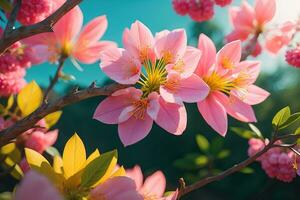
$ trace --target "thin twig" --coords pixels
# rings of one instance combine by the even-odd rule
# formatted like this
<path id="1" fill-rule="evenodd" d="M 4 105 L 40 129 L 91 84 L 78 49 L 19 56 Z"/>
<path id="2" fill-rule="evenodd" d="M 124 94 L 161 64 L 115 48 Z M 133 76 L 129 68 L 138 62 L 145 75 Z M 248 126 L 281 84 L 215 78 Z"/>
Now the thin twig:
<path id="1" fill-rule="evenodd" d="M 241 60 L 246 60 L 248 56 L 250 56 L 254 51 L 258 41 L 259 36 L 261 33 L 262 32 L 257 32 L 248 42 L 248 43 L 244 48 L 242 52 L 242 55 Z"/>
<path id="2" fill-rule="evenodd" d="M 51 81 L 50 84 L 46 90 L 44 96 L 44 101 L 48 101 L 48 98 L 50 93 L 54 87 L 55 85 L 58 81 L 61 75 L 64 63 L 66 59 L 66 57 L 65 56 L 61 56 L 59 60 L 58 68 L 57 69 L 54 77 Z"/>
<path id="3" fill-rule="evenodd" d="M 37 122 L 46 116 L 51 113 L 62 109 L 66 106 L 79 102 L 92 97 L 99 96 L 107 96 L 118 90 L 129 86 L 126 86 L 114 83 L 116 84 L 111 84 L 103 87 L 99 87 L 91 86 L 83 90 L 74 91 L 57 100 L 53 102 L 49 103 L 44 102 L 39 108 L 28 116 L 18 121 L 10 127 L 1 131 L 0 132 L 0 147 L 8 143 L 12 140 L 18 137 L 19 135 L 33 127 Z"/>
<path id="4" fill-rule="evenodd" d="M 12 30 L 8 35 L 3 35 L 3 36 L 0 40 L 0 55 L 9 47 L 16 42 L 20 40 L 40 33 L 51 32 L 52 32 L 52 28 L 57 21 L 73 8 L 81 2 L 84 0 L 67 0 L 64 4 L 48 17 L 42 21 L 38 23 L 32 25 L 26 26 L 22 26 Z"/>
<path id="5" fill-rule="evenodd" d="M 224 171 L 217 175 L 208 177 L 201 180 L 191 185 L 187 186 L 186 186 L 181 190 L 179 192 L 178 199 L 183 196 L 204 186 L 215 181 L 218 181 L 236 172 L 237 172 L 246 167 L 252 163 L 258 158 L 265 153 L 270 149 L 275 147 L 279 147 L 276 145 L 276 141 L 278 141 L 282 139 L 298 139 L 300 138 L 300 134 L 298 135 L 288 135 L 275 138 L 272 139 L 268 145 L 266 145 L 264 149 L 254 155 L 243 161 L 239 163 Z M 298 156 L 300 153 L 292 147 L 286 147 L 294 151 Z"/>
<path id="6" fill-rule="evenodd" d="M 18 13 L 21 7 L 22 1 L 23 0 L 17 0 L 13 9 L 9 16 L 8 21 L 6 27 L 4 31 L 4 37 L 8 37 L 8 36 L 13 29 L 13 28 L 15 24 Z"/>

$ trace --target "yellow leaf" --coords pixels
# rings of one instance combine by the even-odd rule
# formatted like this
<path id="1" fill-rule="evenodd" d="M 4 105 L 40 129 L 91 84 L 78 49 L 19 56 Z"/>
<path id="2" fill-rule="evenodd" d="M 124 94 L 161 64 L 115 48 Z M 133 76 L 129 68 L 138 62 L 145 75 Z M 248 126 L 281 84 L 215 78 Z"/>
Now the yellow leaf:
<path id="1" fill-rule="evenodd" d="M 55 125 L 58 121 L 60 118 L 62 114 L 62 111 L 58 111 L 54 112 L 48 115 L 44 118 L 48 129 Z"/>
<path id="2" fill-rule="evenodd" d="M 17 148 L 15 143 L 10 143 L 2 147 L 0 151 L 2 155 L 5 155 L 9 157 L 16 163 L 19 163 L 21 160 L 21 153 L 19 149 Z"/>
<path id="3" fill-rule="evenodd" d="M 18 164 L 16 164 L 14 160 L 9 157 L 5 157 L 7 158 L 4 160 L 5 165 L 6 163 L 7 169 L 11 170 L 10 173 L 13 177 L 19 180 L 24 176 L 22 175 L 24 175 L 22 170 Z"/>
<path id="4" fill-rule="evenodd" d="M 100 153 L 98 149 L 96 149 L 87 159 L 85 163 L 85 167 L 86 166 L 92 161 L 101 155 L 100 154 Z"/>
<path id="5" fill-rule="evenodd" d="M 63 170 L 63 163 L 62 158 L 58 156 L 54 156 L 53 159 L 53 168 L 56 173 L 61 174 L 62 174 Z"/>
<path id="6" fill-rule="evenodd" d="M 7 103 L 6 110 L 8 110 L 13 106 L 14 102 L 14 97 L 12 94 L 8 99 Z"/>
<path id="7" fill-rule="evenodd" d="M 42 155 L 35 151 L 31 149 L 25 148 L 25 153 L 26 159 L 31 169 L 35 170 L 48 177 L 53 183 L 57 183 L 57 177 L 50 164 Z"/>
<path id="8" fill-rule="evenodd" d="M 111 177 L 126 176 L 126 172 L 123 166 L 120 167 L 120 168 L 111 175 Z"/>
<path id="9" fill-rule="evenodd" d="M 10 143 L 6 145 L 0 148 L 2 149 L 0 150 L 1 154 L 3 154 L 7 155 L 14 151 L 16 148 L 16 144 L 14 143 Z"/>
<path id="10" fill-rule="evenodd" d="M 43 94 L 41 89 L 37 84 L 35 81 L 32 81 L 23 88 L 20 92 L 17 97 L 17 102 L 20 109 L 24 117 L 30 114 L 34 111 L 41 105 L 43 98 Z"/>
<path id="11" fill-rule="evenodd" d="M 84 165 L 86 161 L 86 153 L 84 145 L 82 141 L 79 136 L 75 133 L 68 141 L 65 146 L 63 154 L 63 170 L 64 168 L 65 177 L 68 178 L 77 173 Z"/>

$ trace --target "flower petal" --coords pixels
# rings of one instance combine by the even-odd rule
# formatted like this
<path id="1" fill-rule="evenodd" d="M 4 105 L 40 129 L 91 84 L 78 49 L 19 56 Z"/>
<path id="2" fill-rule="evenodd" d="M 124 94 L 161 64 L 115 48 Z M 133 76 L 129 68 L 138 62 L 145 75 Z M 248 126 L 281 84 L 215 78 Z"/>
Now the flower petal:
<path id="1" fill-rule="evenodd" d="M 187 116 L 185 107 L 182 105 L 171 103 L 169 103 L 165 102 L 161 97 L 159 100 L 160 105 L 160 109 L 156 119 L 155 122 L 161 127 L 170 133 L 174 134 L 175 135 L 181 135 L 184 131 L 186 129 L 187 121 Z"/>
<path id="2" fill-rule="evenodd" d="M 223 105 L 227 105 L 225 107 L 228 114 L 237 119 L 244 122 L 256 122 L 256 118 L 253 110 L 251 106 L 243 102 L 238 98 L 233 95 L 232 94 L 229 98 L 225 95 L 219 95 L 218 97 L 219 101 L 223 103 Z"/>
<path id="3" fill-rule="evenodd" d="M 131 57 L 129 53 L 125 50 L 123 49 L 113 48 L 109 48 L 101 53 L 100 56 L 101 61 L 100 66 L 104 73 L 110 77 L 110 78 L 119 83 L 124 84 L 135 84 L 139 79 L 141 71 L 141 63 L 137 60 Z"/>
<path id="4" fill-rule="evenodd" d="M 136 22 L 132 24 L 130 29 L 126 29 L 123 34 L 123 40 L 124 48 L 129 51 L 131 55 L 135 57 L 136 59 L 140 59 L 140 62 L 143 62 L 144 60 L 151 59 L 153 53 L 152 52 L 153 45 L 154 43 L 154 39 L 152 34 L 150 30 L 144 24 L 139 21 L 136 21 Z"/>
<path id="5" fill-rule="evenodd" d="M 132 87 L 124 89 L 117 91 L 116 92 L 102 101 L 98 106 L 95 111 L 93 118 L 101 122 L 109 124 L 117 124 L 119 121 L 119 117 L 123 110 L 127 107 L 131 105 L 133 99 L 139 99 L 141 95 L 141 91 Z M 119 100 L 122 99 L 122 101 Z"/>
<path id="6" fill-rule="evenodd" d="M 202 53 L 202 55 L 199 62 L 196 70 L 195 73 L 201 77 L 202 77 L 209 74 L 210 72 L 214 70 L 214 66 L 213 65 L 215 61 L 216 57 L 216 49 L 214 44 L 211 39 L 204 34 L 200 34 L 198 45 L 198 50 L 199 48 Z"/>
<path id="7" fill-rule="evenodd" d="M 243 94 L 242 98 L 239 98 L 245 103 L 251 105 L 255 105 L 260 103 L 264 101 L 270 94 L 270 93 L 263 89 L 255 85 L 249 85 L 246 90 L 247 92 Z M 235 92 L 234 94 L 236 95 Z"/>
<path id="8" fill-rule="evenodd" d="M 162 197 L 164 193 L 166 186 L 166 179 L 164 175 L 161 171 L 158 171 L 156 172 L 150 176 L 146 178 L 146 179 L 143 186 L 142 185 L 141 191 L 146 194 L 155 195 L 158 197 Z"/>
<path id="9" fill-rule="evenodd" d="M 182 58 L 186 50 L 187 44 L 187 38 L 186 33 L 184 29 L 178 29 L 167 33 L 169 32 L 162 32 L 165 34 L 160 34 L 160 36 L 156 37 L 155 46 L 155 52 L 158 59 L 164 58 L 165 62 L 168 63 L 175 63 L 180 58 Z"/>
<path id="10" fill-rule="evenodd" d="M 137 118 L 133 116 L 128 119 L 128 120 L 124 122 L 119 124 L 118 128 L 119 136 L 124 146 L 132 145 L 132 144 L 136 143 L 146 137 L 149 133 L 152 127 L 153 123 L 153 119 L 151 119 L 149 115 L 146 114 L 143 119 L 137 119 Z"/>
<path id="11" fill-rule="evenodd" d="M 72 54 L 75 58 L 81 62 L 86 64 L 90 64 L 94 63 L 99 60 L 100 60 L 100 53 L 104 51 L 111 48 L 116 47 L 116 45 L 114 42 L 106 41 L 99 41 L 101 42 L 97 42 L 87 47 L 79 49 L 77 47 L 73 49 Z"/>
<path id="12" fill-rule="evenodd" d="M 59 193 L 56 189 L 49 181 L 47 178 L 33 171 L 28 171 L 30 172 L 26 173 L 20 185 L 17 189 L 16 191 L 14 200 L 31 200 L 35 199 L 52 200 L 63 200 L 62 196 Z"/>
<path id="13" fill-rule="evenodd" d="M 70 11 L 66 14 L 54 25 L 53 30 L 56 36 L 58 41 L 63 45 L 63 44 L 72 42 L 73 39 L 77 36 L 81 29 L 83 21 L 83 15 L 81 10 L 78 5 Z"/>
<path id="14" fill-rule="evenodd" d="M 137 190 L 138 190 L 142 187 L 143 183 L 143 174 L 141 169 L 140 166 L 136 165 L 137 166 L 133 166 L 135 167 L 131 169 L 127 169 L 126 172 L 126 176 L 134 180 L 136 185 Z"/>
<path id="15" fill-rule="evenodd" d="M 221 94 L 222 96 L 222 93 L 216 92 L 211 92 L 206 99 L 202 101 L 197 103 L 198 107 L 198 109 L 205 120 L 212 128 L 222 136 L 225 136 L 227 131 L 227 125 L 228 121 L 225 107 L 218 99 L 217 96 Z"/>
<path id="16" fill-rule="evenodd" d="M 276 10 L 276 1 L 274 0 L 256 0 L 255 3 L 254 10 L 255 8 L 256 21 L 257 19 L 258 24 L 262 25 L 270 21 L 271 21 L 275 14 Z"/>

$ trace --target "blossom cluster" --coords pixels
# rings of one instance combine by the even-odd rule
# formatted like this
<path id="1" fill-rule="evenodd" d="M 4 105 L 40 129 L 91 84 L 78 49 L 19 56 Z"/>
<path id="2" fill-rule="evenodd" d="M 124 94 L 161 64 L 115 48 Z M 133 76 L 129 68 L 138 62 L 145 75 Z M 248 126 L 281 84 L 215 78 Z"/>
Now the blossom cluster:
<path id="1" fill-rule="evenodd" d="M 278 147 L 276 147 L 269 150 L 264 154 L 257 159 L 261 164 L 262 168 L 266 173 L 269 177 L 278 179 L 279 180 L 286 182 L 290 182 L 299 174 L 300 160 L 299 156 L 294 153 L 293 151 L 285 149 Z M 268 140 L 264 141 L 260 140 L 262 139 L 257 139 L 253 138 L 249 140 L 249 144 L 248 155 L 252 156 L 263 149 L 268 143 Z M 277 143 L 278 145 L 282 142 L 278 141 Z"/>
<path id="2" fill-rule="evenodd" d="M 173 0 L 172 2 L 174 10 L 180 15 L 184 15 L 188 14 L 194 21 L 200 22 L 210 20 L 214 15 L 214 6 L 215 4 L 222 7 L 226 6 L 230 4 L 231 4 L 232 0 Z"/>

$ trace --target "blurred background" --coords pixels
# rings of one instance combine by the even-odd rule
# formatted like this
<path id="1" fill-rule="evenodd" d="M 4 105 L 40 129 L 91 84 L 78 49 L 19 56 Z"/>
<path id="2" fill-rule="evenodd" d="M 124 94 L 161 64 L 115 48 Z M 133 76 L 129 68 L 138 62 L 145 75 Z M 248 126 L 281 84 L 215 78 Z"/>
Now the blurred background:
<path id="1" fill-rule="evenodd" d="M 139 163 L 147 176 L 157 170 L 162 170 L 166 176 L 169 190 L 174 190 L 178 185 L 178 179 L 183 176 L 188 184 L 205 176 L 217 173 L 247 158 L 248 141 L 240 137 L 230 130 L 227 134 L 226 138 L 222 138 L 205 123 L 199 113 L 195 104 L 187 104 L 188 120 L 188 128 L 182 136 L 174 136 L 155 126 L 147 137 L 139 143 L 125 148 L 120 142 L 117 132 L 117 126 L 106 125 L 92 119 L 93 113 L 98 104 L 103 98 L 96 97 L 65 108 L 61 120 L 56 126 L 60 131 L 56 147 L 61 151 L 68 138 L 76 131 L 84 141 L 90 154 L 97 147 L 102 152 L 117 148 L 119 153 L 119 164 L 129 168 Z M 121 39 L 124 28 L 128 27 L 136 20 L 140 20 L 150 28 L 153 33 L 166 29 L 185 28 L 188 34 L 189 44 L 195 46 L 200 33 L 204 33 L 210 36 L 219 48 L 222 46 L 224 36 L 230 31 L 231 26 L 228 20 L 228 7 L 216 9 L 215 17 L 212 21 L 200 24 L 193 22 L 190 18 L 177 15 L 172 8 L 171 0 L 85 0 L 80 6 L 83 11 L 85 23 L 98 15 L 107 15 L 109 23 L 108 29 L 103 39 L 116 41 L 122 47 Z M 289 199 L 299 199 L 298 194 L 300 183 L 299 177 L 292 183 L 284 183 L 268 178 L 257 163 L 253 163 L 249 168 L 217 182 L 211 184 L 183 198 L 187 200 L 217 200 L 272 199 L 276 200 Z M 299 99 L 300 95 L 300 70 L 289 66 L 284 62 L 284 53 L 274 56 L 265 53 L 256 59 L 262 60 L 262 71 L 257 84 L 272 94 L 264 103 L 254 107 L 258 121 L 256 125 L 266 137 L 271 131 L 271 124 L 272 116 L 282 107 L 289 105 L 293 111 L 300 111 Z M 110 81 L 101 71 L 98 64 L 83 66 L 84 72 L 79 72 L 70 62 L 66 62 L 64 73 L 75 75 L 76 80 L 66 83 L 61 81 L 55 89 L 60 95 L 75 86 L 85 87 L 93 81 L 97 81 L 97 86 L 106 85 Z M 300 12 L 299 0 L 278 0 L 279 8 L 277 15 L 273 23 L 297 17 Z M 46 87 L 50 76 L 55 73 L 56 65 L 44 64 L 40 66 L 35 66 L 28 70 L 26 81 L 35 79 L 40 85 Z M 210 142 L 210 150 L 197 146 L 196 135 L 203 135 Z M 247 125 L 230 118 L 229 123 L 231 127 L 247 127 Z M 239 5 L 241 0 L 235 0 L 234 4 Z M 202 139 L 198 136 L 198 142 Z"/>

